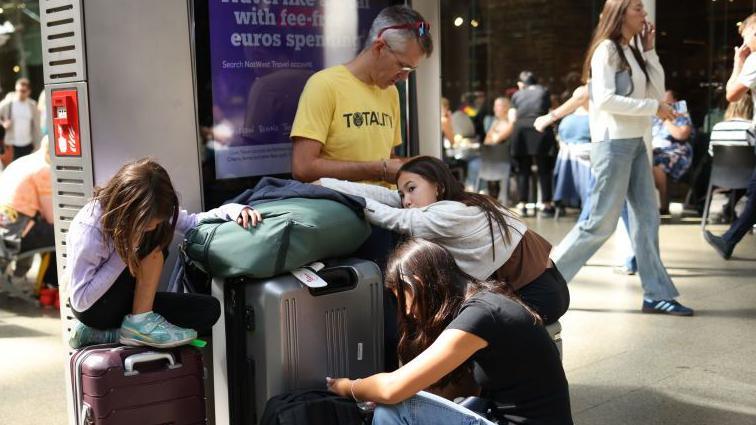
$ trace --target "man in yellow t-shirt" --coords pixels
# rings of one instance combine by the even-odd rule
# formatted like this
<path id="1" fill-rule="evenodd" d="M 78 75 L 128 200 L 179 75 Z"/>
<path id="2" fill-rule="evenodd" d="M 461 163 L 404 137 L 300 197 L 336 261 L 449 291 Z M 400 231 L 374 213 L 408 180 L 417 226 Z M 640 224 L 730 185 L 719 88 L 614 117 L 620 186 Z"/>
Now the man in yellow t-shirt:
<path id="1" fill-rule="evenodd" d="M 392 149 L 401 143 L 401 116 L 398 92 L 394 84 L 407 78 L 424 57 L 429 57 L 433 49 L 429 25 L 419 13 L 405 6 L 392 6 L 382 10 L 372 23 L 365 49 L 352 61 L 323 70 L 310 77 L 301 96 L 290 136 L 293 140 L 292 173 L 295 179 L 309 182 L 325 177 L 349 180 L 393 183 L 403 159 L 392 157 Z"/>

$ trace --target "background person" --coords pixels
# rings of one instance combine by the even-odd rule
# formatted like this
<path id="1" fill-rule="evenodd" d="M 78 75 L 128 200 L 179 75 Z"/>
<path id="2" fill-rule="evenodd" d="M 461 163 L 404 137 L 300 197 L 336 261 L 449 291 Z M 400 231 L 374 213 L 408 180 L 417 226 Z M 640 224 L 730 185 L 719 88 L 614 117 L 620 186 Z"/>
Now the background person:
<path id="1" fill-rule="evenodd" d="M 493 106 L 493 116 L 486 117 L 485 123 L 486 133 L 483 143 L 489 145 L 505 143 L 512 134 L 513 124 L 509 120 L 509 110 L 511 107 L 511 100 L 505 97 L 499 97 L 495 99 Z"/>
<path id="2" fill-rule="evenodd" d="M 689 114 L 686 110 L 678 114 L 671 120 L 662 120 L 657 117 L 653 117 L 652 129 L 653 161 L 653 170 L 655 186 L 659 190 L 660 200 L 660 214 L 669 214 L 669 202 L 667 186 L 668 176 L 674 180 L 679 180 L 689 169 L 693 159 L 693 150 L 689 141 L 693 132 L 693 125 Z M 673 90 L 667 90 L 662 101 L 670 105 L 678 105 L 679 98 Z"/>
<path id="3" fill-rule="evenodd" d="M 451 147 L 455 137 L 453 128 L 452 123 L 452 115 L 450 107 L 450 103 L 447 98 L 441 97 L 441 119 L 442 141 L 442 146 L 447 147 Z"/>
<path id="4" fill-rule="evenodd" d="M 40 117 L 36 102 L 30 98 L 31 88 L 29 80 L 25 78 L 21 78 L 16 81 L 15 92 L 8 94 L 0 104 L 0 119 L 6 131 L 5 146 L 13 150 L 13 160 L 17 159 L 32 152 L 40 139 Z"/>
<path id="5" fill-rule="evenodd" d="M 511 106 L 511 100 L 502 96 L 495 99 L 493 103 L 493 115 L 486 116 L 484 122 L 484 127 L 486 131 L 483 141 L 483 145 L 503 145 L 499 149 L 505 155 L 498 160 L 498 167 L 502 168 L 502 173 L 503 180 L 487 182 L 488 192 L 491 196 L 500 200 L 504 206 L 508 206 L 509 193 L 504 192 L 508 192 L 511 166 L 511 161 L 509 141 L 513 129 L 513 125 L 509 120 L 509 110 Z M 481 155 L 481 165 L 485 155 L 490 154 L 491 151 L 483 149 Z M 479 191 L 477 178 L 472 191 Z"/>
<path id="6" fill-rule="evenodd" d="M 752 14 L 741 24 L 740 31 L 744 41 L 743 45 L 735 48 L 735 56 L 733 72 L 727 84 L 727 101 L 736 102 L 750 90 L 755 110 L 756 108 L 756 71 L 756 24 L 756 14 Z M 707 231 L 703 235 L 708 243 L 725 259 L 729 259 L 735 247 L 750 230 L 756 222 L 756 167 L 752 175 L 747 192 L 748 200 L 744 210 L 722 237 L 718 237 Z"/>
<path id="7" fill-rule="evenodd" d="M 20 253 L 54 246 L 53 209 L 49 147 L 48 138 L 44 137 L 38 150 L 14 161 L 0 174 L 0 225 L 6 232 L 21 234 Z M 57 286 L 57 269 L 53 253 L 43 279 L 44 283 Z M 16 275 L 23 275 L 31 266 L 31 257 L 28 262 L 16 261 Z M 0 127 L 0 142 L 4 130 Z"/>
<path id="8" fill-rule="evenodd" d="M 555 210 L 552 204 L 554 157 L 556 153 L 556 141 L 552 131 L 538 132 L 533 127 L 536 118 L 550 111 L 551 101 L 548 90 L 537 82 L 536 76 L 531 71 L 521 71 L 517 85 L 520 89 L 512 96 L 512 107 L 509 112 L 510 120 L 514 125 L 510 143 L 514 170 L 517 176 L 517 185 L 521 204 L 520 211 L 523 216 L 527 216 L 527 209 L 525 205 L 528 201 L 537 202 L 537 199 L 529 199 L 531 168 L 533 164 L 537 165 L 539 181 L 543 206 L 542 215 L 547 216 L 554 216 Z"/>
<path id="9" fill-rule="evenodd" d="M 476 97 L 474 93 L 469 92 L 461 94 L 460 104 L 458 109 L 452 113 L 452 126 L 455 134 L 453 146 L 456 149 L 455 156 L 466 162 L 465 171 L 464 184 L 469 190 L 473 190 L 478 178 L 481 166 L 481 160 L 479 150 L 477 147 L 481 141 L 474 119 L 478 114 L 478 110 L 474 106 Z"/>

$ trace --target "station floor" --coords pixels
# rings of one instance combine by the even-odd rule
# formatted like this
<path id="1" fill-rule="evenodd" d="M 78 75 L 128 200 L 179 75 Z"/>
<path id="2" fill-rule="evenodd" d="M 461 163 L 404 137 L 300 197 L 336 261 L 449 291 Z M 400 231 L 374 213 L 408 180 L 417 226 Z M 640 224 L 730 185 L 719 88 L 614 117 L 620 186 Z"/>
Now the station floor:
<path id="1" fill-rule="evenodd" d="M 572 303 L 569 312 L 563 317 L 564 365 L 569 383 L 575 424 L 756 424 L 756 235 L 747 235 L 729 261 L 722 260 L 702 239 L 698 221 L 678 218 L 664 221 L 660 235 L 662 257 L 681 294 L 680 301 L 696 310 L 696 317 L 686 318 L 640 314 L 641 293 L 639 277 L 615 274 L 612 269 L 622 256 L 621 243 L 614 237 L 595 255 L 570 284 Z M 0 424 L 31 425 L 62 425 L 67 423 L 64 372 L 67 363 L 57 311 L 43 309 L 0 295 Z M 558 219 L 528 219 L 529 225 L 556 244 L 569 230 L 576 219 L 573 215 Z M 727 226 L 713 225 L 711 231 L 722 233 Z"/>

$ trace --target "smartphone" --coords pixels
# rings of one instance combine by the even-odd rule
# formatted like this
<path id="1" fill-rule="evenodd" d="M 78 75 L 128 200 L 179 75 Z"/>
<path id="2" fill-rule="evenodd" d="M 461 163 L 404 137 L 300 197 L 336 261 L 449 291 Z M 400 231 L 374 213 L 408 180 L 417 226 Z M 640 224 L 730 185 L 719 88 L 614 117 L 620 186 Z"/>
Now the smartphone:
<path id="1" fill-rule="evenodd" d="M 681 100 L 681 101 L 676 102 L 671 105 L 675 112 L 679 114 L 684 115 L 688 113 L 688 111 L 687 104 L 685 100 Z"/>

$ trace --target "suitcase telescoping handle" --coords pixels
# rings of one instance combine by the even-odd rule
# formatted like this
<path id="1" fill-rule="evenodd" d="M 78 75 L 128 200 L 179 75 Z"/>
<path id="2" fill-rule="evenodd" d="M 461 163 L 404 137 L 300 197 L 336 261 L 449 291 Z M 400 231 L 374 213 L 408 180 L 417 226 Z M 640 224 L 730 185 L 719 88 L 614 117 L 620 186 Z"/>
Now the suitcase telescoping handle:
<path id="1" fill-rule="evenodd" d="M 130 355 L 124 361 L 124 376 L 130 376 L 140 374 L 134 368 L 136 364 L 150 362 L 158 360 L 167 360 L 169 364 L 167 368 L 172 369 L 182 367 L 181 363 L 176 363 L 174 356 L 170 353 L 149 351 L 147 352 Z"/>
<path id="2" fill-rule="evenodd" d="M 313 296 L 317 296 L 341 292 L 356 288 L 359 280 L 359 276 L 354 268 L 350 266 L 334 266 L 324 268 L 317 273 L 323 280 L 327 282 L 327 286 L 323 287 L 308 288 L 310 292 Z"/>

